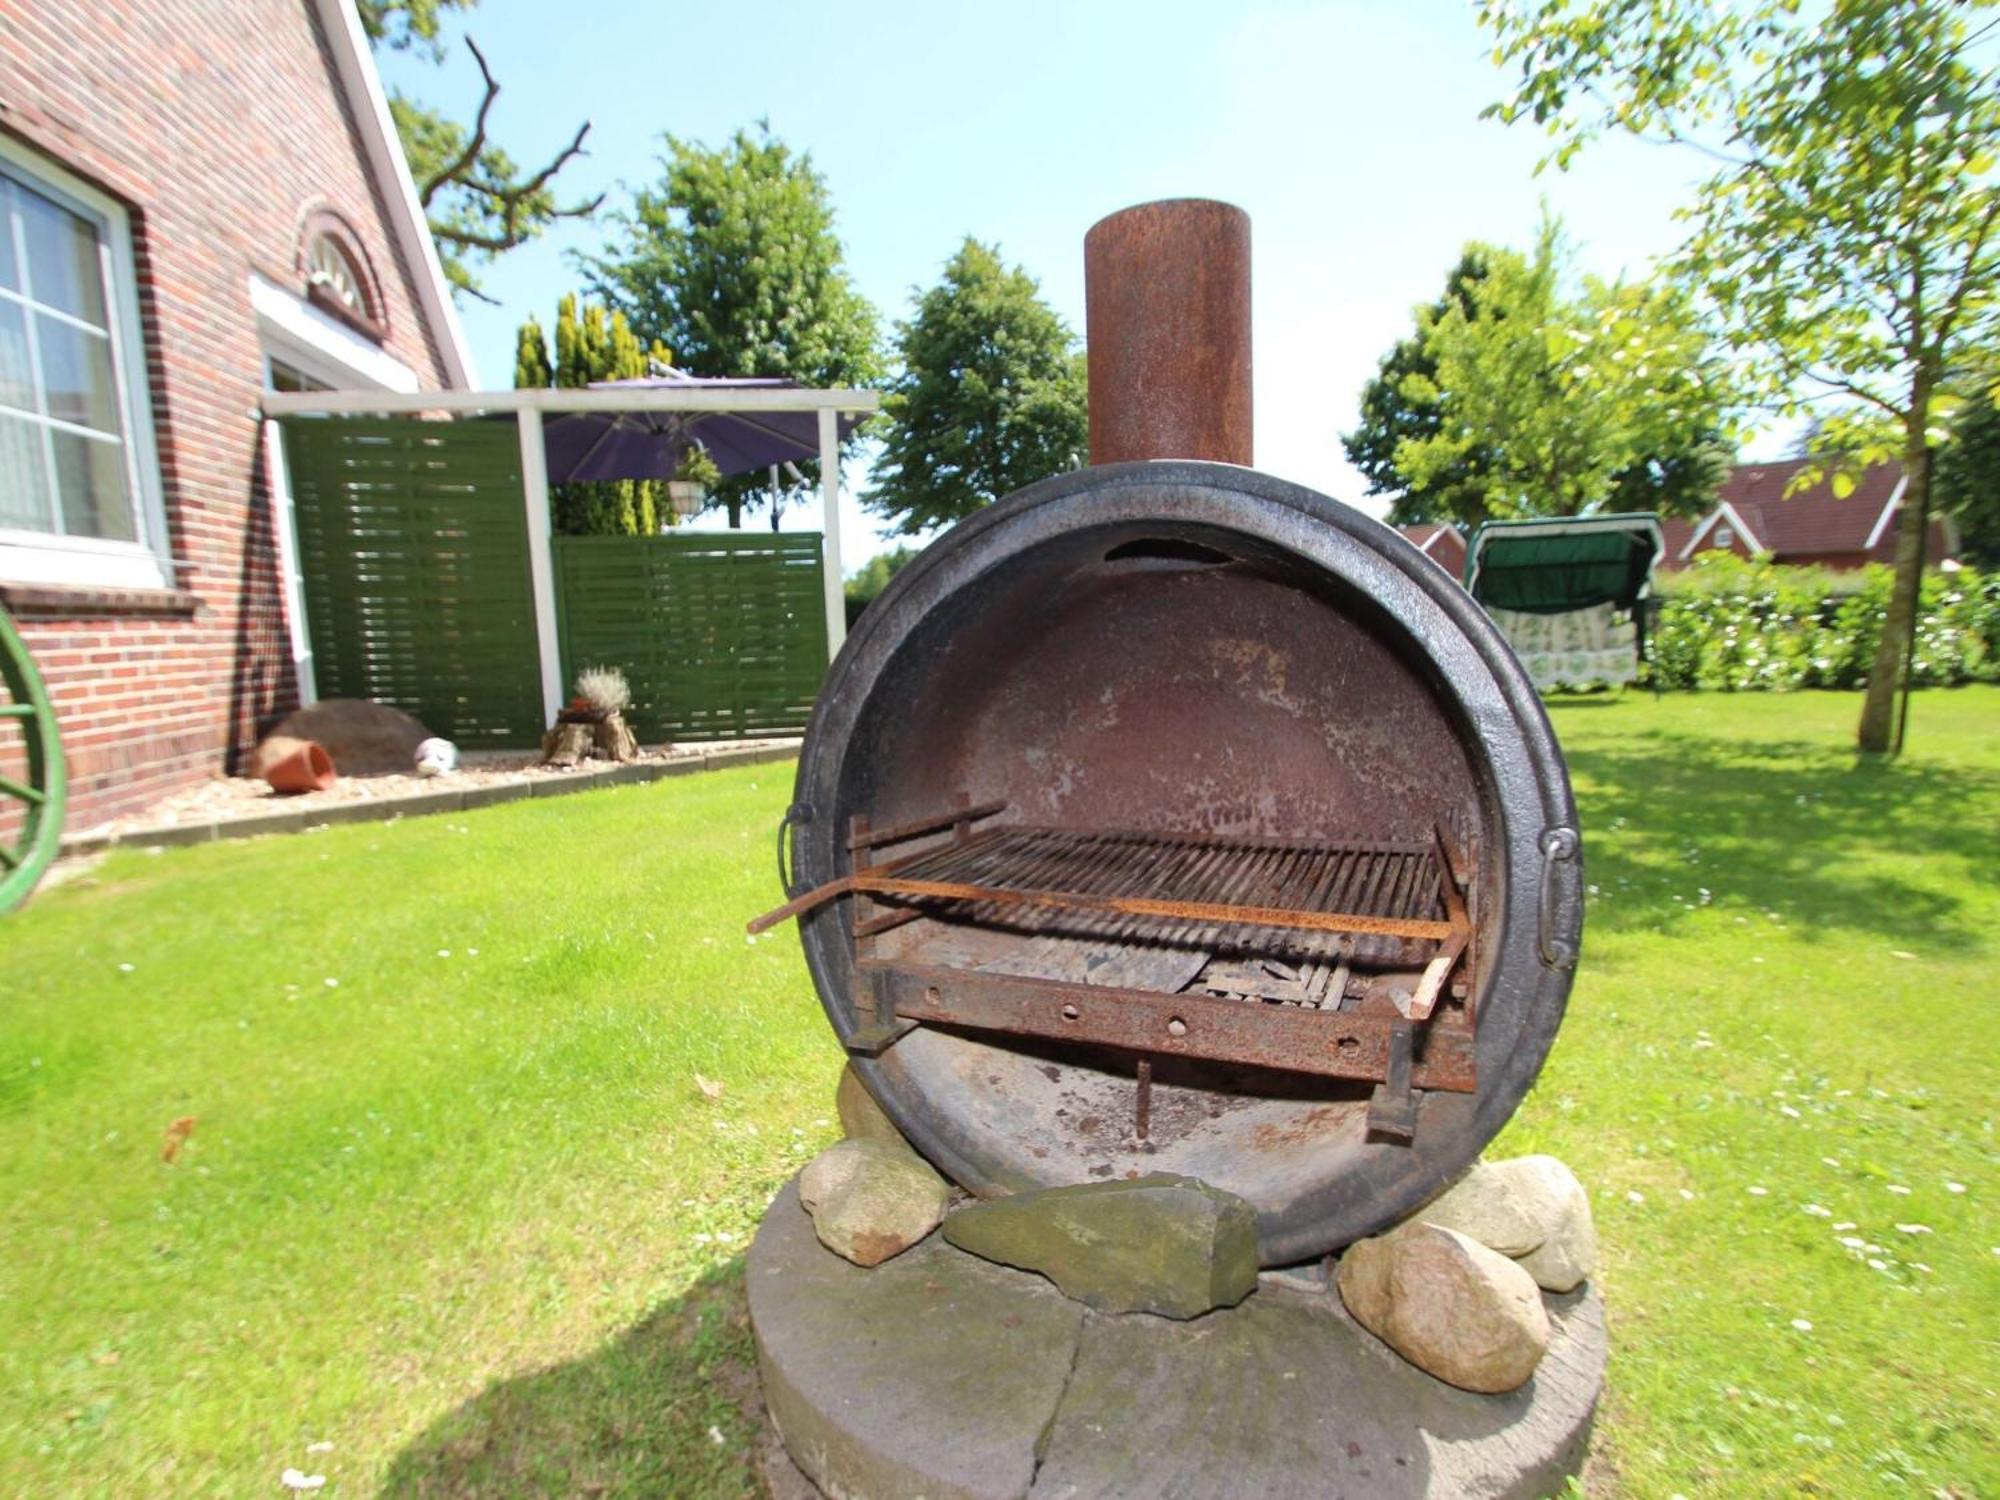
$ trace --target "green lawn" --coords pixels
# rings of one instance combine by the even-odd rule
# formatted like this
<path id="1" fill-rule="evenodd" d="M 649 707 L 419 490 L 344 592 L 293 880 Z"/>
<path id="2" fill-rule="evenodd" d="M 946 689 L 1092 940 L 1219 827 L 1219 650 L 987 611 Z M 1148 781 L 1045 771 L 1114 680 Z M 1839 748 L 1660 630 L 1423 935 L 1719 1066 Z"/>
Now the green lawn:
<path id="1" fill-rule="evenodd" d="M 740 923 L 772 898 L 771 828 L 788 795 L 789 768 L 764 766 L 441 818 L 114 859 L 0 926 L 0 1494 L 274 1494 L 285 1467 L 328 1475 L 327 1495 L 735 1494 L 753 1491 L 754 1385 L 738 1286 L 741 1248 L 769 1193 L 834 1134 L 830 1092 L 838 1061 L 789 931 L 750 944 Z M 1920 694 L 1903 762 L 1859 767 L 1847 749 L 1859 700 L 1838 695 L 1586 699 L 1555 710 L 1578 782 L 1594 896 L 1574 1005 L 1548 1070 L 1498 1149 L 1555 1151 L 1591 1185 L 1604 1241 L 1615 1356 L 1591 1491 L 1636 1496 L 1999 1494 L 2000 1243 L 1993 1121 L 2000 1033 L 1988 993 L 2000 932 L 2000 689 Z M 160 1160 L 170 1123 L 197 1120 L 175 1163 Z"/>

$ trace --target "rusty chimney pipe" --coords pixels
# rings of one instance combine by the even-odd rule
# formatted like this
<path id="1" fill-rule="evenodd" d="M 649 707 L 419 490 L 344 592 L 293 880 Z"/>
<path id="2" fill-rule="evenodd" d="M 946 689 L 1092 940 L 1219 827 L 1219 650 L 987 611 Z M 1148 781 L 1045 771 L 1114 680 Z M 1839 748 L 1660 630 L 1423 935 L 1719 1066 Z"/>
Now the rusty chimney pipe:
<path id="1" fill-rule="evenodd" d="M 1186 458 L 1253 465 L 1249 217 L 1238 207 L 1205 199 L 1175 199 L 1136 205 L 1099 220 L 1085 238 L 1090 463 Z"/>

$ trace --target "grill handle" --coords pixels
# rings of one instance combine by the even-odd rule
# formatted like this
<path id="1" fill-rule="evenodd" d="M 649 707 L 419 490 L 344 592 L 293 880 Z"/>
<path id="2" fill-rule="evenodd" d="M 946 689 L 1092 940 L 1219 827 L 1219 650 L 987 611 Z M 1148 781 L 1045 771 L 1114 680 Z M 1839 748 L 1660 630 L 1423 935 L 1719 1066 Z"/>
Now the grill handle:
<path id="1" fill-rule="evenodd" d="M 789 833 L 794 826 L 812 821 L 814 811 L 809 803 L 792 803 L 784 812 L 776 829 L 776 857 L 780 888 L 788 899 L 799 894 L 794 877 L 796 858 L 791 856 Z"/>
<path id="2" fill-rule="evenodd" d="M 1578 956 L 1575 943 L 1557 935 L 1578 896 L 1580 839 L 1576 830 L 1563 825 L 1545 829 L 1538 844 L 1543 857 L 1539 895 L 1538 945 L 1543 964 L 1562 973 L 1573 970 Z"/>

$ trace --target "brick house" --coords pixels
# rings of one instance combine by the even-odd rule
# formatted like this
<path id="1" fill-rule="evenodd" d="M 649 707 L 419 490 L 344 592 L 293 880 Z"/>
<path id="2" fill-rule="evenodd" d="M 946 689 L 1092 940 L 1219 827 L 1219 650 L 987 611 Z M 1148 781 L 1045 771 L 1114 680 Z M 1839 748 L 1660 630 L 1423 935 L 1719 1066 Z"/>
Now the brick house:
<path id="1" fill-rule="evenodd" d="M 0 594 L 50 685 L 71 773 L 71 826 L 93 825 L 223 769 L 297 699 L 298 626 L 279 458 L 256 413 L 261 390 L 323 387 L 411 390 L 471 386 L 470 359 L 350 0 L 0 0 L 0 309 Z"/>
<path id="2" fill-rule="evenodd" d="M 1767 553 L 1777 563 L 1847 571 L 1874 563 L 1893 564 L 1904 477 L 1901 465 L 1892 461 L 1867 468 L 1848 497 L 1836 498 L 1825 480 L 1788 497 L 1786 489 L 1806 459 L 1738 465 L 1720 487 L 1716 507 L 1697 520 L 1668 522 L 1662 568 L 1685 568 L 1704 551 L 1726 550 L 1744 558 Z M 1932 567 L 1953 555 L 1957 540 L 1948 518 L 1932 518 L 1926 558 Z"/>
<path id="3" fill-rule="evenodd" d="M 1398 532 L 1455 579 L 1463 579 L 1467 550 L 1466 535 L 1453 523 L 1419 523 L 1397 527 Z"/>

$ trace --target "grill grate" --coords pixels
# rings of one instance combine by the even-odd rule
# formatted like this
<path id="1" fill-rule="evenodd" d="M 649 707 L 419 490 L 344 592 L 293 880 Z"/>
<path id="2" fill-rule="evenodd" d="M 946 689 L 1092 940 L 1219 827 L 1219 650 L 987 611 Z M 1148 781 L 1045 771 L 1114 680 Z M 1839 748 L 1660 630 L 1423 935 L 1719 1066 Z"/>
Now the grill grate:
<path id="1" fill-rule="evenodd" d="M 852 872 L 806 892 L 749 925 L 753 933 L 842 896 L 851 896 L 856 976 L 874 1019 L 847 1039 L 851 1048 L 877 1052 L 920 1023 L 963 1027 L 1376 1081 L 1369 1127 L 1408 1137 L 1411 1088 L 1473 1089 L 1470 1013 L 1441 1029 L 1427 1026 L 1473 936 L 1466 904 L 1467 866 L 1442 828 L 1430 842 L 1315 842 L 1013 825 L 972 828 L 1005 808 L 967 799 L 951 812 L 875 830 L 858 814 L 851 822 Z M 876 934 L 923 919 L 1021 932 L 1043 943 L 1057 936 L 1086 938 L 1106 960 L 1124 945 L 1189 948 L 1206 955 L 1196 989 L 1150 990 L 1128 965 L 1090 965 L 1124 979 L 1068 981 L 995 967 L 963 968 L 926 938 L 890 959 L 875 952 Z M 1422 971 L 1357 990 L 1359 1009 L 1345 1009 L 1349 964 Z M 1282 948 L 1301 960 L 1281 976 L 1294 993 L 1272 993 L 1270 964 Z M 936 836 L 945 841 L 875 864 L 880 847 Z M 1140 1070 L 1136 1117 L 1143 1138 L 1150 1087 L 1150 1063 Z M 1429 1040 L 1419 1048 L 1413 1028 L 1421 1025 Z"/>
<path id="2" fill-rule="evenodd" d="M 1035 930 L 1214 949 L 1240 947 L 1312 957 L 1346 953 L 1366 961 L 1394 962 L 1410 941 L 1439 941 L 1450 933 L 1435 846 L 1398 843 L 1321 844 L 1011 826 L 926 851 L 870 872 L 865 888 L 878 900 L 924 905 L 958 920 L 992 926 L 1029 925 Z M 943 887 L 966 887 L 966 895 L 948 895 Z"/>

